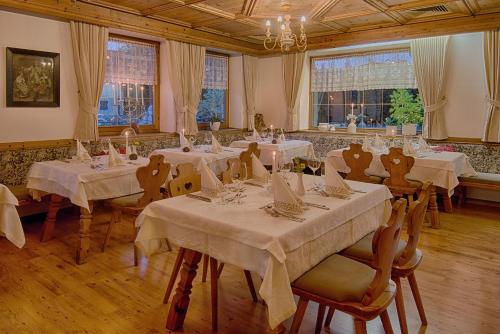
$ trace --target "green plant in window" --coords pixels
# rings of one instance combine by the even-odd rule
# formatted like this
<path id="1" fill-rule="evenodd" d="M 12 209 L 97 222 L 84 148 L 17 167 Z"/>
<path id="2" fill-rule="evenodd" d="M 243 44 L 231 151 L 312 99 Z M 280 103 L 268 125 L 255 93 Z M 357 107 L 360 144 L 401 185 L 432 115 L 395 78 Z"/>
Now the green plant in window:
<path id="1" fill-rule="evenodd" d="M 214 123 L 218 122 L 222 122 L 221 118 L 219 114 L 215 112 L 212 112 L 212 113 L 210 117 L 210 122 Z"/>
<path id="2" fill-rule="evenodd" d="M 390 117 L 386 118 L 386 125 L 397 125 L 413 123 L 416 124 L 422 124 L 424 113 L 422 100 L 418 93 L 415 97 L 408 89 L 398 89 L 393 91 L 390 97 L 391 104 L 390 113 Z"/>

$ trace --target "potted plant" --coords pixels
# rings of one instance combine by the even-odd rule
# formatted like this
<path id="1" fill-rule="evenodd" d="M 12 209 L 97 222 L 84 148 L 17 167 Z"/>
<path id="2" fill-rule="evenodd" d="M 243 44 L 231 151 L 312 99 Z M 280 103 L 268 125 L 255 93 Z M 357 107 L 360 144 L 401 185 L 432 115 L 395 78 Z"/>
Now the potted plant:
<path id="1" fill-rule="evenodd" d="M 390 97 L 391 103 L 390 113 L 391 113 L 390 118 L 395 121 L 396 125 L 402 125 L 402 135 L 415 135 L 417 124 L 421 124 L 423 121 L 424 113 L 422 100 L 418 93 L 415 97 L 408 89 L 398 89 L 393 91 Z"/>
<path id="2" fill-rule="evenodd" d="M 220 127 L 221 121 L 221 117 L 215 112 L 211 114 L 210 119 L 210 129 L 213 131 L 218 131 Z"/>

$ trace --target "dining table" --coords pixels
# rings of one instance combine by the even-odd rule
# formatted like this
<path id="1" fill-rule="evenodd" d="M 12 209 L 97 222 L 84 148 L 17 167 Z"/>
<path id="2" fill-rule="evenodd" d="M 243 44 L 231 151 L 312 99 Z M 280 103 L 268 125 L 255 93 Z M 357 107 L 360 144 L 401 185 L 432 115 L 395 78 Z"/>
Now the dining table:
<path id="1" fill-rule="evenodd" d="M 171 171 L 175 174 L 175 168 L 178 164 L 185 163 L 191 163 L 199 173 L 201 163 L 206 163 L 213 172 L 217 175 L 219 175 L 228 168 L 227 161 L 232 158 L 239 158 L 240 154 L 244 149 L 243 148 L 221 147 L 220 152 L 213 152 L 210 145 L 196 145 L 189 152 L 185 152 L 180 148 L 167 148 L 154 150 L 150 155 L 163 155 L 166 161 L 172 165 Z"/>
<path id="2" fill-rule="evenodd" d="M 48 212 L 42 227 L 41 242 L 50 240 L 55 226 L 57 213 L 61 206 L 62 199 L 67 198 L 74 204 L 80 207 L 80 223 L 79 236 L 76 254 L 76 263 L 81 264 L 86 261 L 90 247 L 90 227 L 93 217 L 93 205 L 95 201 L 131 195 L 142 191 L 136 177 L 136 170 L 140 167 L 148 164 L 150 159 L 141 157 L 136 160 L 125 160 L 121 165 L 108 167 L 108 155 L 94 157 L 89 161 L 81 161 L 77 159 L 69 159 L 35 162 L 30 169 L 27 178 L 27 188 L 34 199 L 39 200 L 46 195 L 50 195 L 50 202 Z"/>
<path id="3" fill-rule="evenodd" d="M 192 282 L 203 253 L 223 263 L 230 264 L 258 274 L 263 280 L 258 292 L 267 306 L 268 321 L 271 329 L 275 329 L 294 314 L 296 307 L 291 287 L 292 282 L 327 257 L 353 244 L 385 223 L 390 216 L 392 195 L 385 185 L 346 181 L 355 192 L 348 198 L 325 197 L 320 189 L 325 186 L 322 176 L 302 175 L 306 193 L 301 198 L 305 206 L 301 217 L 288 217 L 284 215 L 271 215 L 267 209 L 273 202 L 273 193 L 269 188 L 241 183 L 238 191 L 243 193 L 239 201 L 230 201 L 235 188 L 228 188 L 223 195 L 208 201 L 202 198 L 203 194 L 196 196 L 181 196 L 162 200 L 149 204 L 135 221 L 139 229 L 135 242 L 144 255 L 149 256 L 171 249 L 165 245 L 173 244 L 186 249 L 179 282 L 167 316 L 167 328 L 174 331 L 182 328 L 189 305 Z M 287 178 L 293 189 L 297 179 L 293 173 L 289 173 Z"/>
<path id="4" fill-rule="evenodd" d="M 16 206 L 19 206 L 18 200 L 14 194 L 10 190 L 7 186 L 0 184 L 0 236 L 3 236 L 18 248 L 22 248 L 25 243 L 25 237 L 22 225 Z"/>
<path id="5" fill-rule="evenodd" d="M 273 144 L 271 140 L 266 138 L 257 141 L 247 140 L 239 140 L 233 141 L 229 146 L 233 148 L 248 148 L 249 144 L 253 142 L 258 142 L 258 147 L 261 151 L 260 155 L 260 159 L 263 164 L 269 166 L 273 164 L 273 152 L 276 152 L 276 161 L 279 163 L 283 163 L 290 162 L 293 158 L 298 157 L 312 158 L 315 156 L 312 142 L 301 140 L 285 140 L 285 141 Z"/>

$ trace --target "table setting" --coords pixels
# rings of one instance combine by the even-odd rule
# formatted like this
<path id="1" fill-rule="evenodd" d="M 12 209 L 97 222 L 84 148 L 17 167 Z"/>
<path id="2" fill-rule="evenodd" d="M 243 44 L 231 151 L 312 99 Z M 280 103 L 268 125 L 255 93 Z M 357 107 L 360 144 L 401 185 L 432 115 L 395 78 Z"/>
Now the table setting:
<path id="1" fill-rule="evenodd" d="M 25 237 L 22 225 L 16 208 L 19 204 L 17 199 L 13 193 L 4 185 L 0 183 L 0 236 L 5 236 L 12 244 L 21 249 L 25 243 Z"/>

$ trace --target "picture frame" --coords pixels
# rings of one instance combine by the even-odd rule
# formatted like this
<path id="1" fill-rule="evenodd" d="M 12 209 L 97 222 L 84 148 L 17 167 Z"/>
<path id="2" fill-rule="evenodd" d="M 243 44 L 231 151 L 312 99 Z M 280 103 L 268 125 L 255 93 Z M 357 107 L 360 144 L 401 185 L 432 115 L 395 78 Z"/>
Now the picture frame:
<path id="1" fill-rule="evenodd" d="M 7 47 L 6 50 L 6 103 L 7 107 L 28 107 L 41 108 L 60 107 L 60 54 L 56 53 Z"/>

